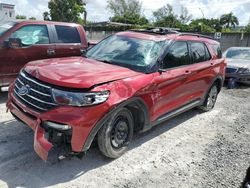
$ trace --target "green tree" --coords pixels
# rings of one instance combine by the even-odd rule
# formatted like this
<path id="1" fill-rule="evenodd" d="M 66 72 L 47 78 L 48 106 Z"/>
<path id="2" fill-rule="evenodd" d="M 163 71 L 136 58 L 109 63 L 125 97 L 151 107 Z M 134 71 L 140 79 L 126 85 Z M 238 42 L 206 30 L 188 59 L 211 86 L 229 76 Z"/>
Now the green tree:
<path id="1" fill-rule="evenodd" d="M 209 33 L 212 32 L 216 32 L 216 30 L 212 27 L 206 24 L 206 22 L 204 22 L 192 21 L 189 25 L 188 31 L 189 29 L 189 31 L 198 32 L 205 32 Z"/>
<path id="2" fill-rule="evenodd" d="M 30 17 L 29 20 L 36 20 L 36 18 L 34 17 Z"/>
<path id="3" fill-rule="evenodd" d="M 232 27 L 236 27 L 234 26 L 239 25 L 239 22 L 237 17 L 232 14 L 234 13 L 230 12 L 229 14 L 223 14 L 220 19 L 221 24 L 225 26 L 227 28 L 229 28 L 230 26 Z"/>
<path id="4" fill-rule="evenodd" d="M 218 32 L 222 30 L 222 26 L 219 19 L 205 19 L 205 18 L 203 19 L 199 18 L 201 19 L 196 19 L 191 21 L 189 25 L 189 29 L 194 31 L 205 32 L 213 32 L 217 31 Z"/>
<path id="5" fill-rule="evenodd" d="M 107 7 L 109 10 L 113 15 L 110 19 L 110 21 L 124 23 L 131 24 L 144 25 L 148 23 L 148 21 L 145 16 L 142 15 L 142 3 L 138 0 L 108 0 L 108 5 Z"/>
<path id="6" fill-rule="evenodd" d="M 173 9 L 173 8 L 170 4 L 166 4 L 168 5 L 164 6 L 153 12 L 153 16 L 155 21 L 154 24 L 155 26 L 164 27 L 177 28 L 181 27 L 182 23 L 181 22 L 178 18 L 178 15 L 175 15 Z"/>
<path id="7" fill-rule="evenodd" d="M 164 6 L 153 12 L 153 16 L 155 21 L 156 22 L 164 20 L 165 17 L 170 16 L 174 16 L 173 8 L 170 4 L 166 4 L 168 5 Z"/>
<path id="8" fill-rule="evenodd" d="M 85 12 L 86 12 L 85 7 L 86 4 L 81 0 L 50 0 L 48 3 L 49 12 L 43 12 L 44 20 L 60 21 L 65 22 L 79 22 L 80 19 L 81 21 L 81 14 Z"/>
<path id="9" fill-rule="evenodd" d="M 27 19 L 27 17 L 23 15 L 16 15 L 16 19 L 25 19 L 23 20 Z"/>
<path id="10" fill-rule="evenodd" d="M 126 13 L 122 16 L 115 16 L 111 18 L 111 21 L 115 22 L 124 23 L 138 25 L 144 25 L 148 23 L 148 20 L 144 17 L 142 17 L 138 14 L 132 14 L 134 15 L 127 13 Z"/>
<path id="11" fill-rule="evenodd" d="M 51 19 L 50 16 L 49 11 L 48 13 L 47 11 L 43 13 L 43 16 L 44 20 L 49 21 Z"/>
<path id="12" fill-rule="evenodd" d="M 179 20 L 182 24 L 186 24 L 192 19 L 192 15 L 190 14 L 189 13 L 187 9 L 187 8 L 182 6 L 181 9 L 181 14 L 179 18 Z"/>
<path id="13" fill-rule="evenodd" d="M 249 33 L 250 33 L 250 23 L 244 28 L 244 32 Z"/>

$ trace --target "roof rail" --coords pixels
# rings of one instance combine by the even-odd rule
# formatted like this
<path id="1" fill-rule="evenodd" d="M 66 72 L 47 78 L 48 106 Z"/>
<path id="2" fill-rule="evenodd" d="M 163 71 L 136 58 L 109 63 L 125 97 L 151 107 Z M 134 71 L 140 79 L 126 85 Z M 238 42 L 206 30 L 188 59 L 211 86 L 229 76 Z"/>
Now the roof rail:
<path id="1" fill-rule="evenodd" d="M 164 35 L 169 34 L 177 34 L 180 32 L 176 31 L 179 29 L 175 28 L 170 28 L 158 27 L 160 28 L 155 28 L 139 29 L 131 29 L 130 31 L 145 33 L 154 34 Z"/>
<path id="2" fill-rule="evenodd" d="M 199 37 L 206 38 L 210 39 L 215 40 L 214 38 L 209 36 L 200 34 L 192 33 L 180 33 L 177 35 L 182 36 L 195 36 Z"/>
<path id="3" fill-rule="evenodd" d="M 160 28 L 155 28 L 139 29 L 131 29 L 130 31 L 145 33 L 152 34 L 164 35 L 171 34 L 176 34 L 180 36 L 195 36 L 209 39 L 216 40 L 215 38 L 209 36 L 196 33 L 178 32 L 181 30 L 177 28 L 172 28 L 158 27 Z"/>

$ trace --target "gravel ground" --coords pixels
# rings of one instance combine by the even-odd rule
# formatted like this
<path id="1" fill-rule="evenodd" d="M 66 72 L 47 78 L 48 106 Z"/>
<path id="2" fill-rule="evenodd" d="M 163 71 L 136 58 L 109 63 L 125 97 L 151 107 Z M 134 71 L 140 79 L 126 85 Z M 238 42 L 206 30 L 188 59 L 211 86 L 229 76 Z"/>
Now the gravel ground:
<path id="1" fill-rule="evenodd" d="M 82 160 L 77 158 L 67 159 L 60 162 L 53 160 L 46 163 L 39 159 L 33 150 L 33 133 L 29 128 L 13 119 L 9 113 L 5 114 L 5 102 L 8 94 L 0 94 L 0 187 L 98 187 L 121 187 L 125 188 L 132 187 L 186 187 L 239 187 L 242 181 L 250 161 L 250 89 L 248 88 L 239 88 L 241 89 L 228 90 L 224 89 L 219 96 L 215 109 L 207 113 L 203 113 L 195 109 L 185 113 L 161 125 L 159 125 L 148 132 L 135 137 L 129 151 L 117 160 L 110 160 L 103 157 L 94 145 Z"/>

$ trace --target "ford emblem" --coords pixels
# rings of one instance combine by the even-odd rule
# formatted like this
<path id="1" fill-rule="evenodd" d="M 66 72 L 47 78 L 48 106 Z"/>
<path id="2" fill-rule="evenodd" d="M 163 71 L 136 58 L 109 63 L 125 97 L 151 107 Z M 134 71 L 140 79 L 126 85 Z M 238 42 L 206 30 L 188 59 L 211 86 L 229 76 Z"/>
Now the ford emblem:
<path id="1" fill-rule="evenodd" d="M 28 85 L 24 85 L 19 89 L 18 94 L 22 96 L 23 96 L 28 94 L 30 90 L 30 86 Z"/>

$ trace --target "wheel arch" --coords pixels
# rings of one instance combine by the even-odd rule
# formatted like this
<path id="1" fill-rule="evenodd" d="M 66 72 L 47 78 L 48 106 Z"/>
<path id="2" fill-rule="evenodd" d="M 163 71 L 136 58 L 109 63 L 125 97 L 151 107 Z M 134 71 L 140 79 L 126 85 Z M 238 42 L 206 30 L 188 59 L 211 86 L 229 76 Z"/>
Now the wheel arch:
<path id="1" fill-rule="evenodd" d="M 207 90 L 206 95 L 208 93 L 211 88 L 214 84 L 217 84 L 218 91 L 220 92 L 223 85 L 224 80 L 223 77 L 218 75 L 218 76 L 215 77 L 212 81 L 208 89 Z"/>
<path id="2" fill-rule="evenodd" d="M 213 79 L 211 83 L 204 94 L 200 104 L 203 104 L 208 94 L 208 93 L 212 87 L 215 83 L 217 84 L 218 92 L 218 93 L 220 92 L 223 85 L 224 81 L 223 77 L 218 75 L 219 76 L 217 76 Z"/>
<path id="3" fill-rule="evenodd" d="M 220 92 L 222 87 L 223 87 L 223 83 L 224 81 L 222 77 L 220 76 L 216 77 L 216 78 L 211 86 L 212 88 L 212 85 L 216 84 L 217 85 L 218 93 Z"/>
<path id="4" fill-rule="evenodd" d="M 106 121 L 109 119 L 110 115 L 114 113 L 121 108 L 126 107 L 124 108 L 128 108 L 131 112 L 133 116 L 135 124 L 136 125 L 137 125 L 135 130 L 138 131 L 143 131 L 141 132 L 148 130 L 150 127 L 150 120 L 149 111 L 147 106 L 145 102 L 139 97 L 133 97 L 113 107 L 109 112 L 105 114 L 103 118 L 101 118 L 90 132 L 85 142 L 83 147 L 83 151 L 87 151 L 90 147 L 94 139 L 98 132 Z M 139 115 L 139 116 L 137 115 L 138 113 Z"/>

